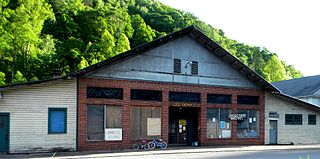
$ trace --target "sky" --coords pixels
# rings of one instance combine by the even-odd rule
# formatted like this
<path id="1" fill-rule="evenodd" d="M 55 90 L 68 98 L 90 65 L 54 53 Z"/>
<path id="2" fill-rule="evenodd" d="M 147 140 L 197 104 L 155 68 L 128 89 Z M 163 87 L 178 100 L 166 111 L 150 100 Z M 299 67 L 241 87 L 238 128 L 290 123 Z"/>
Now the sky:
<path id="1" fill-rule="evenodd" d="M 320 0 L 233 0 L 157 0 L 176 9 L 191 12 L 201 20 L 216 28 L 222 29 L 227 37 L 252 46 L 266 47 L 270 51 L 277 54 L 280 60 L 284 61 L 289 65 L 293 65 L 296 69 L 301 71 L 305 76 L 320 75 L 320 15 Z"/>

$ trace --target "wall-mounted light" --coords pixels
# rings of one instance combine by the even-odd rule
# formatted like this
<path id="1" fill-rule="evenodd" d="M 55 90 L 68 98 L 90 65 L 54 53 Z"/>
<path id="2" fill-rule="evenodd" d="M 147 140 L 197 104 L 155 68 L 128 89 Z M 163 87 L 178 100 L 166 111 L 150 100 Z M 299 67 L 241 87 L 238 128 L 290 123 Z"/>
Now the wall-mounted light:
<path id="1" fill-rule="evenodd" d="M 187 67 L 192 65 L 192 61 L 188 61 L 185 66 L 186 69 Z"/>

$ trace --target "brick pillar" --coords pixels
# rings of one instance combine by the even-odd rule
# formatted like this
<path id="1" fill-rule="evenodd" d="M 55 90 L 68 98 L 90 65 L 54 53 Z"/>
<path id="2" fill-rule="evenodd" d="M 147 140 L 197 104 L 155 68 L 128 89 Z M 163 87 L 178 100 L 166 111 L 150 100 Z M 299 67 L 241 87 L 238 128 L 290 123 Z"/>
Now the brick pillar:
<path id="1" fill-rule="evenodd" d="M 166 90 L 162 92 L 162 102 L 161 123 L 162 124 L 161 128 L 162 132 L 161 130 L 161 135 L 162 139 L 168 143 L 169 137 L 169 90 Z"/>
<path id="2" fill-rule="evenodd" d="M 236 120 L 232 120 L 231 122 L 232 126 L 231 132 L 232 131 L 231 135 L 231 139 L 234 141 L 237 140 L 237 122 Z M 237 94 L 232 94 L 232 98 L 231 109 L 232 114 L 237 114 Z"/>
<path id="3" fill-rule="evenodd" d="M 130 99 L 130 88 L 128 87 L 124 87 L 123 90 L 123 102 L 124 100 L 123 107 L 123 143 L 126 148 L 131 147 L 131 142 L 130 144 L 131 138 L 131 116 Z"/>
<path id="4" fill-rule="evenodd" d="M 259 100 L 259 105 L 260 109 L 259 114 L 259 133 L 260 143 L 258 144 L 265 144 L 265 118 L 266 120 L 265 113 L 265 94 L 263 93 L 261 93 Z"/>
<path id="5" fill-rule="evenodd" d="M 201 129 L 198 129 L 198 134 L 199 134 L 198 136 L 200 144 L 201 145 L 205 145 L 206 143 L 206 126 L 207 110 L 206 106 L 207 100 L 207 93 L 202 93 L 201 96 L 201 100 L 199 113 L 198 120 L 199 126 L 197 126 Z"/>

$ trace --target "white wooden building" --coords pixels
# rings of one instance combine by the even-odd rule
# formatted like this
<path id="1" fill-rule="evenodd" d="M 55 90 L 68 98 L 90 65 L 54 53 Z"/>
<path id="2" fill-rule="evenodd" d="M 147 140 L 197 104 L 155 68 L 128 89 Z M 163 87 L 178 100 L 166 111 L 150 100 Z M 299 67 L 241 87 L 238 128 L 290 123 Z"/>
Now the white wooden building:
<path id="1" fill-rule="evenodd" d="M 3 132 L 6 132 L 4 142 L 1 142 L 0 148 L 3 151 L 11 153 L 25 153 L 32 152 L 55 151 L 61 150 L 72 151 L 76 151 L 76 79 L 57 79 L 48 81 L 38 82 L 8 86 L 0 88 L 1 97 L 0 100 L 0 119 L 2 123 Z"/>

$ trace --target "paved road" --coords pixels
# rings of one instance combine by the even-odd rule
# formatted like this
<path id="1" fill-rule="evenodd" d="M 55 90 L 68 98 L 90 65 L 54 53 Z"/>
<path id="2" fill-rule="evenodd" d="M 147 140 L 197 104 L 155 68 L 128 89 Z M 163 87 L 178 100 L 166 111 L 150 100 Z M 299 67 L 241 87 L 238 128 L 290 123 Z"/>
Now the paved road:
<path id="1" fill-rule="evenodd" d="M 146 159 L 144 158 L 153 159 L 320 159 L 320 150 L 274 150 L 270 151 L 249 151 L 227 152 L 214 152 L 196 153 L 174 154 L 162 154 L 154 155 L 134 156 L 122 156 L 112 157 L 110 158 L 125 159 Z"/>

